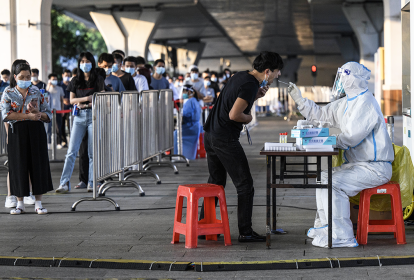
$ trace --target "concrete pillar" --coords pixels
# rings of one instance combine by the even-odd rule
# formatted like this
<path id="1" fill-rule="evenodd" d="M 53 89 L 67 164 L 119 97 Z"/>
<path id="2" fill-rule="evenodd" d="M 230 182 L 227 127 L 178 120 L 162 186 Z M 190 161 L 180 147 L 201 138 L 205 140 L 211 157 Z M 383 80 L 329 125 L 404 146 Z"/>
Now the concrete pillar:
<path id="1" fill-rule="evenodd" d="M 360 3 L 344 3 L 343 7 L 343 11 L 357 38 L 358 39 L 360 55 L 360 63 L 365 65 L 369 69 L 371 70 L 371 77 L 368 86 L 370 91 L 374 93 L 375 74 L 374 67 L 374 55 L 382 43 L 382 38 L 381 33 L 378 27 L 378 17 L 382 21 L 383 17 L 382 14 L 378 15 L 378 13 L 383 13 L 377 9 L 373 9 L 369 11 L 370 6 L 366 6 L 366 4 Z"/>
<path id="2" fill-rule="evenodd" d="M 0 15 L 0 36 L 1 40 L 0 49 L 0 53 L 2 54 L 2 58 L 0 60 L 0 72 L 4 69 L 10 69 L 12 63 L 15 58 L 16 53 L 15 52 L 15 38 L 16 40 L 15 31 L 15 19 L 14 6 L 12 2 L 8 0 L 1 4 Z"/>
<path id="3" fill-rule="evenodd" d="M 51 32 L 51 8 L 53 0 L 11 0 L 10 3 L 15 5 L 16 19 L 16 38 L 16 58 L 21 59 L 26 59 L 30 64 L 31 68 L 38 68 L 40 72 L 39 78 L 43 80 L 47 80 L 47 75 L 52 72 L 52 55 Z"/>
<path id="4" fill-rule="evenodd" d="M 123 34 L 111 12 L 112 11 L 102 11 L 98 12 L 89 12 L 94 22 L 101 34 L 107 46 L 109 54 L 116 49 L 125 50 L 126 44 L 126 40 Z"/>
<path id="5" fill-rule="evenodd" d="M 399 0 L 384 0 L 384 75 L 383 95 L 384 101 L 384 115 L 402 115 L 402 78 L 401 80 L 402 72 L 402 44 L 401 21 L 401 7 L 400 9 L 401 1 Z"/>
<path id="6" fill-rule="evenodd" d="M 130 56 L 142 56 L 146 59 L 148 54 L 149 45 L 156 30 L 160 19 L 162 15 L 162 12 L 153 10 L 145 10 L 142 12 L 135 11 L 129 12 L 114 12 L 113 14 L 114 18 L 123 34 L 126 40 L 125 47 L 125 53 Z"/>

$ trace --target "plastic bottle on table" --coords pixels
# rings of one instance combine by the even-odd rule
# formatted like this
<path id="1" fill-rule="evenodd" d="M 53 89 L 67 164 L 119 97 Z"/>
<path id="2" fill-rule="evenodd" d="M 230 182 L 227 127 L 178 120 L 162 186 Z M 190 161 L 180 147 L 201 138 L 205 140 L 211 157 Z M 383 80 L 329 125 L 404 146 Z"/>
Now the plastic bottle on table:
<path id="1" fill-rule="evenodd" d="M 282 133 L 279 133 L 279 143 L 283 143 L 283 138 Z"/>

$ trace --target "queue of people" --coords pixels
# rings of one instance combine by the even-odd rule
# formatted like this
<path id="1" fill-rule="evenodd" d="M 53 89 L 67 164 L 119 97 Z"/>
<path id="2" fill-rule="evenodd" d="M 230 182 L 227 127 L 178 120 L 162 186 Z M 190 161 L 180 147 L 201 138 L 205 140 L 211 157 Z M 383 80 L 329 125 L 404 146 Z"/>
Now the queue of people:
<path id="1" fill-rule="evenodd" d="M 71 113 L 56 113 L 57 149 L 68 148 L 59 185 L 55 191 L 59 193 L 68 193 L 71 189 L 70 179 L 75 165 L 76 156 L 79 152 L 79 182 L 74 188 L 92 191 L 92 173 L 88 172 L 93 168 L 92 141 L 92 96 L 94 92 L 136 90 L 141 91 L 151 89 L 173 89 L 174 100 L 181 100 L 183 104 L 183 137 L 184 155 L 190 159 L 196 159 L 197 144 L 202 128 L 200 121 L 203 105 L 213 105 L 221 90 L 221 86 L 217 81 L 218 73 L 205 70 L 201 76 L 196 65 L 190 66 L 189 79 L 185 80 L 183 74 L 176 80 L 166 72 L 164 59 L 156 60 L 152 65 L 147 63 L 143 57 L 126 57 L 123 51 L 117 50 L 111 53 L 102 53 L 96 62 L 92 53 L 86 52 L 79 54 L 77 66 L 72 71 L 65 69 L 61 75 L 62 79 L 58 82 L 58 74 L 50 73 L 46 82 L 40 80 L 40 69 L 32 68 L 26 60 L 17 60 L 13 63 L 11 72 L 5 68 L 1 73 L 0 94 L 2 93 L 1 110 L 9 140 L 14 139 L 12 144 L 8 145 L 8 154 L 22 154 L 15 152 L 21 150 L 26 154 L 36 154 L 36 158 L 28 157 L 22 169 L 17 170 L 16 161 L 9 155 L 8 193 L 4 207 L 13 208 L 10 214 L 21 214 L 25 212 L 25 205 L 35 205 L 35 209 L 38 214 L 44 214 L 48 212 L 41 204 L 42 195 L 53 189 L 47 152 L 50 148 L 52 127 L 52 111 L 72 110 L 74 105 L 80 110 L 74 118 L 70 138 L 66 133 L 70 126 Z M 39 125 L 44 128 L 21 141 L 30 132 L 37 129 Z M 46 166 L 43 162 L 47 162 L 47 167 L 40 172 L 38 166 Z M 28 140 L 32 139 L 30 145 L 24 145 Z M 221 77 L 225 77 L 227 73 L 223 73 Z"/>

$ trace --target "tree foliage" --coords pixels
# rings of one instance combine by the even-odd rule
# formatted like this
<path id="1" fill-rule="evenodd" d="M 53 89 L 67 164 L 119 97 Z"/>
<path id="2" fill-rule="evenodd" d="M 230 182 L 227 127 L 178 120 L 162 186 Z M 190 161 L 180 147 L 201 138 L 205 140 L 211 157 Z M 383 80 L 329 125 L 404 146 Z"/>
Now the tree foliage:
<path id="1" fill-rule="evenodd" d="M 87 28 L 84 24 L 74 20 L 64 14 L 59 10 L 54 8 L 51 13 L 52 31 L 52 60 L 53 72 L 58 74 L 60 76 L 64 69 L 61 65 L 61 57 L 67 60 L 75 58 L 76 59 L 81 52 L 88 51 L 97 56 L 104 52 L 107 52 L 107 47 L 99 31 L 94 29 Z"/>

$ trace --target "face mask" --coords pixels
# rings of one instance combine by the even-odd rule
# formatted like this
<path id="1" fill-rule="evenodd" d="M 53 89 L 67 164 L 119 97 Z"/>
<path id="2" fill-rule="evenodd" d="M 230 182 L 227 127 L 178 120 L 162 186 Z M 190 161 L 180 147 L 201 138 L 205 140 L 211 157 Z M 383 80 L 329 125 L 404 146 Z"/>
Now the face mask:
<path id="1" fill-rule="evenodd" d="M 266 75 L 265 73 L 265 78 L 260 85 L 260 87 L 265 87 L 268 83 L 266 76 Z"/>
<path id="2" fill-rule="evenodd" d="M 69 77 L 64 77 L 63 80 L 65 82 L 69 82 L 71 78 Z"/>
<path id="3" fill-rule="evenodd" d="M 109 76 L 111 74 L 112 70 L 112 68 L 105 68 L 106 75 Z"/>
<path id="4" fill-rule="evenodd" d="M 214 77 L 212 78 L 211 79 L 212 82 L 217 82 L 217 77 Z"/>
<path id="5" fill-rule="evenodd" d="M 198 73 L 191 73 L 191 79 L 194 80 L 198 79 L 199 76 Z"/>
<path id="6" fill-rule="evenodd" d="M 207 87 L 210 86 L 211 82 L 209 81 L 204 81 L 204 85 Z"/>
<path id="7" fill-rule="evenodd" d="M 31 81 L 33 82 L 37 82 L 38 80 L 38 78 L 36 77 L 31 77 Z"/>
<path id="8" fill-rule="evenodd" d="M 112 68 L 112 72 L 116 72 L 120 69 L 119 68 L 118 64 L 113 64 Z"/>
<path id="9" fill-rule="evenodd" d="M 228 78 L 230 78 L 230 74 L 227 73 L 226 76 Z"/>
<path id="10" fill-rule="evenodd" d="M 223 82 L 224 81 L 226 80 L 226 76 L 225 74 L 222 78 Z"/>
<path id="11" fill-rule="evenodd" d="M 58 82 L 57 80 L 52 80 L 51 83 L 53 86 L 56 86 Z"/>
<path id="12" fill-rule="evenodd" d="M 156 72 L 157 74 L 161 75 L 165 73 L 165 68 L 163 67 L 157 67 Z"/>
<path id="13" fill-rule="evenodd" d="M 92 64 L 90 63 L 81 63 L 80 66 L 80 70 L 84 72 L 84 73 L 88 73 L 90 72 L 92 68 Z"/>
<path id="14" fill-rule="evenodd" d="M 22 89 L 26 89 L 27 88 L 31 85 L 31 81 L 29 81 L 17 80 L 17 86 Z"/>
<path id="15" fill-rule="evenodd" d="M 187 93 L 183 93 L 182 96 L 183 99 L 188 99 L 188 94 Z"/>
<path id="16" fill-rule="evenodd" d="M 125 73 L 126 72 L 132 75 L 135 73 L 135 68 L 126 67 L 125 69 Z"/>

